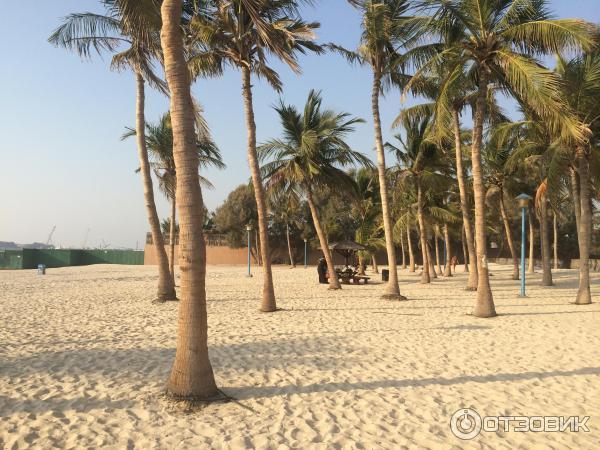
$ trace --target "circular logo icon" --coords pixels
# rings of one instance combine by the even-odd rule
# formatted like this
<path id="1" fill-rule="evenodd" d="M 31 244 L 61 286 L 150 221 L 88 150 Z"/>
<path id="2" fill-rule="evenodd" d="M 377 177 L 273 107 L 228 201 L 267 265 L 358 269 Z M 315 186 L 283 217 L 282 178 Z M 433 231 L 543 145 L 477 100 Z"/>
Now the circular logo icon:
<path id="1" fill-rule="evenodd" d="M 451 419 L 450 426 L 451 430 L 456 437 L 465 440 L 469 440 L 474 438 L 481 432 L 482 426 L 482 420 L 479 414 L 474 409 L 460 409 L 454 413 Z"/>

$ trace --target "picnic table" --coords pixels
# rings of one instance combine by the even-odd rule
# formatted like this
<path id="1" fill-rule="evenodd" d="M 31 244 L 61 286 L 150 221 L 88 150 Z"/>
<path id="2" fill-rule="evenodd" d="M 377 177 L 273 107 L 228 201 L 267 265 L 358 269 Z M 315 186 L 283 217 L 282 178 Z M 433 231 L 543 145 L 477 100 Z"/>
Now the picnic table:
<path id="1" fill-rule="evenodd" d="M 367 284 L 370 278 L 364 275 L 360 275 L 356 270 L 350 267 L 346 267 L 342 268 L 335 268 L 335 271 L 338 277 L 342 284 L 362 284 L 360 283 Z"/>

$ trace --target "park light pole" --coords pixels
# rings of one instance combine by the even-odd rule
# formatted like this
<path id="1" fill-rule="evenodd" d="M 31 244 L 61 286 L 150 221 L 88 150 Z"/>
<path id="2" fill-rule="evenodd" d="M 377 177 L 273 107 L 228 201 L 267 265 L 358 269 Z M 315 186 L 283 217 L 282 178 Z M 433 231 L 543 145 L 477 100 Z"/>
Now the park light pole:
<path id="1" fill-rule="evenodd" d="M 521 209 L 522 234 L 521 243 L 521 284 L 519 297 L 526 297 L 526 293 L 525 289 L 526 283 L 525 258 L 526 252 L 526 210 L 532 197 L 524 193 L 523 193 L 516 197 L 516 198 Z"/>
<path id="2" fill-rule="evenodd" d="M 251 270 L 251 236 L 250 232 L 252 231 L 252 227 L 249 223 L 246 227 L 247 235 L 248 255 L 248 259 L 247 264 L 248 262 L 248 270 L 247 277 L 252 277 Z"/>
<path id="3" fill-rule="evenodd" d="M 307 266 L 307 243 L 308 241 L 305 237 L 304 240 L 304 267 L 306 270 Z"/>

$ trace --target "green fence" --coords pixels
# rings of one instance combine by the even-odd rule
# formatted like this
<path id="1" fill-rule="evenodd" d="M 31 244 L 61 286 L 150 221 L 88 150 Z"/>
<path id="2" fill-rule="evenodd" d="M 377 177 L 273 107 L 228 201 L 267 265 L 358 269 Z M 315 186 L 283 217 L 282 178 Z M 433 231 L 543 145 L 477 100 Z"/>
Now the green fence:
<path id="1" fill-rule="evenodd" d="M 116 250 L 88 250 L 68 249 L 64 250 L 60 249 L 23 249 L 21 250 L 8 250 L 4 251 L 0 250 L 0 269 L 33 269 L 42 264 L 49 268 L 89 265 L 96 264 L 144 265 L 144 251 Z"/>
<path id="2" fill-rule="evenodd" d="M 23 269 L 23 255 L 21 250 L 0 250 L 0 269 Z"/>

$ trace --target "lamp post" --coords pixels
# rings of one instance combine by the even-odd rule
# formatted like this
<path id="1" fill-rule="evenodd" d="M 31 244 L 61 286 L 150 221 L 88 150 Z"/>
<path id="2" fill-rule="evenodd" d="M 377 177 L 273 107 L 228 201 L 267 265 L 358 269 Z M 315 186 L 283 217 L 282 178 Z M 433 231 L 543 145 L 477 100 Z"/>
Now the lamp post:
<path id="1" fill-rule="evenodd" d="M 248 254 L 248 270 L 247 277 L 252 277 L 251 270 L 251 237 L 250 232 L 252 231 L 252 227 L 249 223 L 246 227 L 247 234 Z"/>
<path id="2" fill-rule="evenodd" d="M 307 266 L 307 241 L 308 241 L 305 237 L 304 240 L 304 267 L 306 270 Z"/>
<path id="3" fill-rule="evenodd" d="M 521 247 L 521 284 L 519 297 L 526 297 L 526 293 L 525 289 L 526 283 L 525 258 L 526 250 L 525 251 L 526 241 L 526 210 L 532 197 L 524 193 L 523 193 L 516 197 L 518 201 L 521 211 L 522 232 Z"/>

